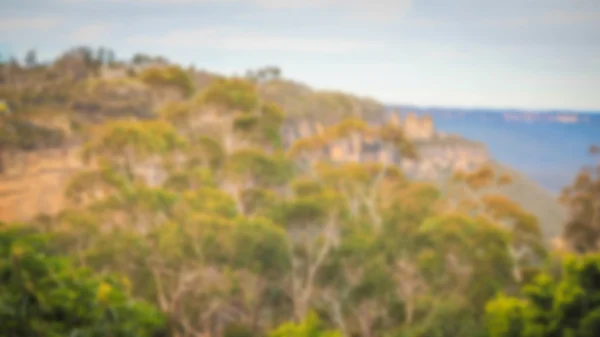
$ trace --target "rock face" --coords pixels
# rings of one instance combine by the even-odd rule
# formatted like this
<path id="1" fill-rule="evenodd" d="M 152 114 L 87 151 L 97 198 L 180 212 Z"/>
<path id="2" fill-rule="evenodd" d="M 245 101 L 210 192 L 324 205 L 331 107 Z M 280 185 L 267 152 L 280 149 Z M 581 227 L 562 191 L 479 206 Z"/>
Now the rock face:
<path id="1" fill-rule="evenodd" d="M 513 183 L 490 192 L 497 192 L 506 195 L 520 204 L 539 219 L 540 225 L 544 236 L 549 239 L 553 238 L 560 234 L 560 229 L 566 218 L 566 211 L 558 203 L 554 195 L 542 188 L 520 173 L 496 163 L 490 155 L 486 146 L 481 143 L 468 140 L 456 135 L 448 135 L 437 132 L 433 123 L 429 117 L 420 118 L 414 114 L 409 114 L 403 119 L 394 113 L 389 116 L 388 122 L 403 128 L 407 136 L 414 144 L 419 154 L 419 158 L 415 160 L 403 158 L 397 153 L 377 140 L 363 138 L 358 141 L 349 139 L 343 139 L 331 145 L 327 150 L 328 158 L 335 162 L 372 161 L 393 163 L 401 167 L 404 173 L 411 179 L 440 183 L 440 188 L 455 170 L 469 170 L 477 168 L 484 164 L 491 164 L 499 174 L 508 173 L 513 179 Z M 308 136 L 316 134 L 317 127 L 308 122 L 288 128 L 284 134 L 287 145 L 302 136 Z"/>
<path id="2" fill-rule="evenodd" d="M 485 145 L 456 136 L 444 136 L 436 134 L 430 138 L 414 141 L 418 152 L 421 157 L 417 160 L 412 160 L 406 159 L 402 161 L 401 166 L 404 172 L 408 175 L 416 179 L 429 180 L 434 180 L 458 170 L 468 171 L 480 166 L 490 160 L 489 154 Z"/>
<path id="3" fill-rule="evenodd" d="M 408 113 L 405 119 L 402 124 L 407 137 L 414 140 L 426 140 L 430 139 L 434 137 L 436 132 L 432 118 L 429 116 L 425 116 L 421 118 L 414 113 Z"/>
<path id="4" fill-rule="evenodd" d="M 459 136 L 445 135 L 436 132 L 430 118 L 419 118 L 409 115 L 403 120 L 395 114 L 391 114 L 389 122 L 402 126 L 416 147 L 420 156 L 418 160 L 403 158 L 395 150 L 376 139 L 356 136 L 340 140 L 330 145 L 324 152 L 325 157 L 335 162 L 385 162 L 400 166 L 408 177 L 418 180 L 442 182 L 456 170 L 467 170 L 478 167 L 485 163 L 491 163 L 500 169 L 511 174 L 515 183 L 501 191 L 538 217 L 544 233 L 548 238 L 559 234 L 560 224 L 565 221 L 566 213 L 557 203 L 554 196 L 518 173 L 496 164 L 490 156 L 485 145 L 465 139 Z M 21 153 L 4 159 L 7 165 L 5 172 L 0 175 L 0 221 L 25 221 L 42 214 L 53 215 L 66 207 L 64 192 L 71 178 L 85 166 L 78 156 L 79 147 L 73 146 L 68 148 Z M 285 127 L 283 131 L 284 142 L 288 146 L 299 138 L 313 135 L 323 132 L 324 125 L 304 121 Z M 151 162 L 141 164 L 139 174 L 146 177 L 149 183 L 159 183 L 164 178 Z"/>
<path id="5" fill-rule="evenodd" d="M 403 120 L 397 113 L 393 113 L 389 116 L 388 123 L 402 127 L 408 139 L 414 143 L 420 156 L 418 160 L 404 158 L 390 147 L 375 139 L 357 136 L 351 138 L 339 140 L 329 146 L 326 151 L 330 160 L 337 162 L 366 162 L 371 161 L 392 163 L 401 167 L 409 177 L 421 180 L 436 180 L 442 178 L 446 174 L 450 174 L 456 170 L 471 170 L 490 160 L 487 148 L 484 144 L 467 140 L 459 136 L 441 134 L 436 131 L 433 121 L 429 116 L 420 117 L 410 112 Z M 289 146 L 297 139 L 314 135 L 322 132 L 323 128 L 321 124 L 310 122 L 306 120 L 287 127 L 284 132 L 285 143 Z"/>
<path id="6" fill-rule="evenodd" d="M 79 158 L 77 148 L 65 148 L 16 154 L 7 159 L 6 171 L 0 177 L 0 221 L 25 221 L 42 214 L 51 215 L 55 214 L 65 207 L 64 191 L 71 178 L 83 168 L 83 163 Z"/>

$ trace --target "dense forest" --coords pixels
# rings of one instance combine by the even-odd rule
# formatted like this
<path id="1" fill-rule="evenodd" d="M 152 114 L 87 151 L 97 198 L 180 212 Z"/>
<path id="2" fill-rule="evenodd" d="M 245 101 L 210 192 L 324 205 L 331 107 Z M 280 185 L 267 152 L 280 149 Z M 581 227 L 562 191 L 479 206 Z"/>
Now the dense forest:
<path id="1" fill-rule="evenodd" d="M 485 165 L 471 171 L 455 171 L 443 190 L 432 184 L 407 178 L 399 168 L 386 161 L 332 163 L 328 147 L 341 140 L 362 137 L 377 139 L 395 155 L 419 159 L 419 154 L 400 126 L 382 121 L 383 107 L 373 100 L 332 92 L 316 92 L 284 78 L 275 66 L 247 72 L 244 76 L 226 77 L 169 63 L 163 58 L 138 54 L 130 61 L 117 60 L 113 51 L 81 47 L 69 51 L 52 62 L 40 64 L 32 50 L 22 63 L 16 60 L 0 66 L 0 169 L 8 168 L 15 153 L 77 145 L 88 166 L 74 177 L 65 192 L 70 205 L 57 215 L 41 215 L 27 222 L 0 223 L 0 336 L 33 336 L 314 337 L 559 337 L 600 336 L 600 166 L 584 170 L 560 196 L 570 213 L 560 245 L 551 246 L 543 239 L 537 218 L 503 194 L 487 192 L 490 186 L 511 184 L 511 178 Z M 320 120 L 324 126 L 320 133 L 285 144 L 281 129 L 303 119 Z"/>

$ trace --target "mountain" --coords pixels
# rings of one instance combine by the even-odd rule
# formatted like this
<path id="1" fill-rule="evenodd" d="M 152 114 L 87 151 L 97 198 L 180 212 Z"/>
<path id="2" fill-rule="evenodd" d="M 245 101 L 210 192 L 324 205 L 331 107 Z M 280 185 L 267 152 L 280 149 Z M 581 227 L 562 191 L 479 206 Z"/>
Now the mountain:
<path id="1" fill-rule="evenodd" d="M 218 75 L 194 69 L 182 69 L 163 60 L 140 61 L 136 63 L 114 62 L 107 64 L 91 62 L 83 50 L 73 50 L 50 65 L 28 68 L 10 65 L 0 80 L 0 97 L 5 97 L 2 130 L 0 141 L 2 172 L 0 176 L 0 220 L 27 220 L 39 214 L 55 214 L 68 205 L 63 196 L 69 180 L 88 165 L 79 155 L 82 145 L 96 125 L 115 119 L 156 119 L 166 108 L 173 108 L 168 102 L 180 100 L 189 95 L 190 89 L 200 90 L 222 77 Z M 396 157 L 370 139 L 334 144 L 330 150 L 331 159 L 339 161 L 356 160 L 391 160 L 402 169 L 409 178 L 442 184 L 457 170 L 470 170 L 482 165 L 491 163 L 499 170 L 511 174 L 514 182 L 511 187 L 504 187 L 501 191 L 538 217 L 546 237 L 556 236 L 564 219 L 564 212 L 551 193 L 516 170 L 507 167 L 513 165 L 489 150 L 487 142 L 444 132 L 444 120 L 438 110 L 431 110 L 431 117 L 414 114 L 397 115 L 389 113 L 385 106 L 371 99 L 338 92 L 316 91 L 305 85 L 281 78 L 277 69 L 271 69 L 249 79 L 257 85 L 259 94 L 264 99 L 277 102 L 288 113 L 282 131 L 284 145 L 289 146 L 298 138 L 317 134 L 325 127 L 348 117 L 359 118 L 370 124 L 389 122 L 401 127 L 420 155 L 419 160 Z M 479 115 L 494 119 L 496 115 L 486 113 Z M 36 137 L 21 137 L 25 132 Z"/>

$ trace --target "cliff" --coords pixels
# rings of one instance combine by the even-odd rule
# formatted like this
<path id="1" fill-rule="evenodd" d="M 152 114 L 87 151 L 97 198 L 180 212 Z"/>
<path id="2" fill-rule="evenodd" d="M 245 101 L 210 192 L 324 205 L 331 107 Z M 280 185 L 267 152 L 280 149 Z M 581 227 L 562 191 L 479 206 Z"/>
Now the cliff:
<path id="1" fill-rule="evenodd" d="M 27 220 L 41 214 L 55 214 L 65 207 L 64 190 L 71 177 L 84 167 L 77 155 L 78 145 L 85 136 L 87 126 L 113 119 L 132 118 L 136 119 L 157 118 L 157 112 L 165 101 L 182 99 L 193 84 L 198 91 L 219 77 L 207 72 L 174 68 L 160 62 L 131 67 L 115 65 L 100 67 L 97 75 L 75 55 L 67 55 L 52 66 L 41 70 L 22 70 L 12 75 L 6 83 L 0 86 L 4 115 L 13 110 L 24 117 L 0 122 L 0 151 L 0 167 L 5 166 L 5 171 L 0 176 L 0 221 Z M 400 166 L 409 178 L 443 183 L 455 170 L 468 170 L 492 161 L 485 145 L 456 136 L 442 134 L 436 130 L 434 120 L 428 116 L 420 117 L 415 113 L 386 113 L 385 107 L 371 99 L 338 92 L 316 91 L 307 86 L 277 77 L 266 81 L 256 81 L 258 95 L 264 99 L 279 103 L 287 113 L 282 132 L 284 146 L 289 147 L 297 139 L 321 133 L 328 126 L 348 117 L 359 118 L 371 124 L 391 123 L 403 128 L 406 137 L 415 145 L 419 159 L 405 158 L 378 140 L 362 137 L 340 140 L 328 146 L 324 154 L 335 162 L 360 161 L 388 162 Z M 544 221 L 543 226 L 548 235 L 553 235 L 564 217 L 554 198 L 525 177 L 519 176 L 515 187 L 505 191 Z M 148 175 L 158 179 L 151 167 L 147 166 Z"/>
<path id="2" fill-rule="evenodd" d="M 433 120 L 428 116 L 420 117 L 415 114 L 407 113 L 403 119 L 399 113 L 391 113 L 388 118 L 389 123 L 402 127 L 408 139 L 412 141 L 419 155 L 418 159 L 403 158 L 379 142 L 364 138 L 354 142 L 350 139 L 338 141 L 328 148 L 330 159 L 335 162 L 368 161 L 391 162 L 401 167 L 404 173 L 411 179 L 433 182 L 438 184 L 442 188 L 456 170 L 468 171 L 480 167 L 485 164 L 490 164 L 499 175 L 506 174 L 511 175 L 512 183 L 505 186 L 495 188 L 489 191 L 504 194 L 516 201 L 539 219 L 542 232 L 546 238 L 553 238 L 559 235 L 567 216 L 566 210 L 558 203 L 554 195 L 540 186 L 524 175 L 495 161 L 490 154 L 485 144 L 469 140 L 457 135 L 449 135 L 438 132 L 435 128 Z M 300 137 L 307 137 L 318 133 L 324 127 L 320 123 L 305 120 L 288 127 L 284 133 L 285 140 L 288 145 Z"/>
<path id="3" fill-rule="evenodd" d="M 65 147 L 67 148 L 43 150 L 31 152 L 23 152 L 14 154 L 8 158 L 5 171 L 0 177 L 0 221 L 23 221 L 28 220 L 38 215 L 52 215 L 57 213 L 65 207 L 64 190 L 71 178 L 84 167 L 78 155 L 78 147 Z"/>

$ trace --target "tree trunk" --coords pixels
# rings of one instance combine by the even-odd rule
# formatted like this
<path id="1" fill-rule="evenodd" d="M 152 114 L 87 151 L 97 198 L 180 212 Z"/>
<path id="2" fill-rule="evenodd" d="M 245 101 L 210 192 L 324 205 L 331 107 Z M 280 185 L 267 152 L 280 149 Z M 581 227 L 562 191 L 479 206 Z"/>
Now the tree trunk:
<path id="1" fill-rule="evenodd" d="M 258 298 L 253 308 L 251 309 L 253 310 L 251 318 L 251 331 L 255 334 L 258 332 L 260 316 L 260 312 L 262 307 L 262 300 L 263 284 L 262 280 L 258 277 L 257 284 L 257 289 L 255 289 Z"/>

